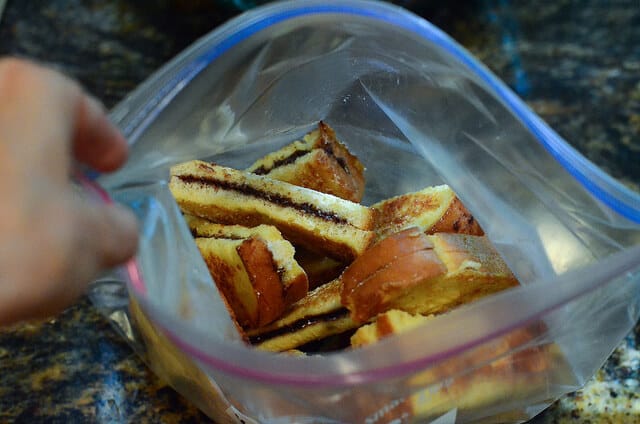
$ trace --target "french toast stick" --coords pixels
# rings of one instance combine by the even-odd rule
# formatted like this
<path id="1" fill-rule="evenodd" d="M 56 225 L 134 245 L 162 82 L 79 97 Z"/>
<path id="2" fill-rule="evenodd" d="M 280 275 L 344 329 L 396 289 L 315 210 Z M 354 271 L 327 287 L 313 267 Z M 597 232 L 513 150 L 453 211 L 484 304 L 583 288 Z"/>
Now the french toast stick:
<path id="1" fill-rule="evenodd" d="M 375 316 L 390 309 L 398 309 L 415 314 L 439 314 L 459 305 L 470 302 L 486 295 L 518 285 L 518 281 L 500 257 L 486 237 L 461 234 L 438 233 L 433 235 L 425 235 L 419 228 L 410 228 L 380 241 L 351 263 L 340 278 L 343 282 L 341 295 L 342 303 L 350 310 L 352 319 L 357 323 L 363 323 Z"/>
<path id="2" fill-rule="evenodd" d="M 245 269 L 237 250 L 242 240 L 210 238 L 196 238 L 195 241 L 214 281 L 223 295 L 239 325 L 244 328 L 251 328 L 259 326 L 260 320 L 258 302 L 258 298 L 248 274 Z M 271 293 L 273 297 L 278 297 L 282 293 Z"/>
<path id="3" fill-rule="evenodd" d="M 216 285 L 218 286 L 238 323 L 245 329 L 263 326 L 279 318 L 288 306 L 306 295 L 308 287 L 306 275 L 293 258 L 294 250 L 290 243 L 283 239 L 277 228 L 264 225 L 253 228 L 208 223 L 198 218 L 188 217 L 187 222 L 196 236 L 195 241 Z"/>
<path id="4" fill-rule="evenodd" d="M 453 233 L 460 233 L 474 235 L 484 235 L 482 228 L 448 185 L 438 185 L 424 188 L 418 191 L 404 194 L 386 199 L 372 205 L 371 207 L 376 213 L 375 230 L 379 239 L 411 227 L 417 227 L 427 234 L 432 234 L 440 232 Z"/>
<path id="5" fill-rule="evenodd" d="M 341 261 L 351 261 L 365 250 L 375 237 L 372 230 L 375 215 L 369 208 L 334 196 L 254 174 L 200 161 L 192 161 L 172 166 L 169 187 L 180 208 L 186 213 L 204 218 L 218 223 L 243 225 L 251 227 L 263 224 L 275 225 L 285 237 L 293 243 Z"/>
<path id="6" fill-rule="evenodd" d="M 318 129 L 304 136 L 302 140 L 295 141 L 288 145 L 259 159 L 246 170 L 250 172 L 336 196 L 356 203 L 361 201 L 365 188 L 364 165 L 336 137 L 334 130 L 328 125 L 321 121 L 318 125 Z"/>
<path id="7" fill-rule="evenodd" d="M 283 238 L 278 229 L 269 225 L 261 225 L 251 228 L 238 225 L 226 225 L 214 223 L 192 215 L 185 215 L 185 219 L 194 237 L 199 238 L 245 239 L 256 238 L 264 244 L 270 253 L 272 260 L 270 267 L 276 271 L 284 291 L 284 303 L 286 308 L 306 295 L 309 287 L 308 278 L 304 269 L 300 266 L 295 258 L 296 251 L 289 241 Z M 249 244 L 238 246 L 238 253 L 241 257 L 245 265 L 251 266 L 253 260 L 248 249 Z M 272 271 L 265 268 L 265 273 Z"/>
<path id="8" fill-rule="evenodd" d="M 349 316 L 348 310 L 344 308 L 340 301 L 341 282 L 338 278 L 317 288 L 291 307 L 283 317 L 264 327 L 249 331 L 247 335 L 251 343 L 259 349 L 278 352 L 294 349 L 307 343 L 350 330 L 356 326 Z"/>

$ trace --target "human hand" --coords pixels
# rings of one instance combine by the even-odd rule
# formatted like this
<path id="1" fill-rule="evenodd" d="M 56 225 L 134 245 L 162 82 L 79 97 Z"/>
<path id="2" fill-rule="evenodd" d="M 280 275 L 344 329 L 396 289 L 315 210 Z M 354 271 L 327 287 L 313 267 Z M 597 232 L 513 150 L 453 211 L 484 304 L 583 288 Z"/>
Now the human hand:
<path id="1" fill-rule="evenodd" d="M 0 206 L 0 325 L 33 318 L 47 317 L 67 306 L 83 293 L 88 282 L 102 271 L 125 261 L 133 255 L 137 247 L 137 224 L 131 212 L 114 205 L 108 206 L 82 199 L 69 182 L 75 162 L 83 163 L 101 172 L 114 171 L 126 161 L 128 147 L 125 139 L 109 122 L 101 105 L 85 94 L 76 83 L 51 70 L 18 59 L 0 59 Z"/>

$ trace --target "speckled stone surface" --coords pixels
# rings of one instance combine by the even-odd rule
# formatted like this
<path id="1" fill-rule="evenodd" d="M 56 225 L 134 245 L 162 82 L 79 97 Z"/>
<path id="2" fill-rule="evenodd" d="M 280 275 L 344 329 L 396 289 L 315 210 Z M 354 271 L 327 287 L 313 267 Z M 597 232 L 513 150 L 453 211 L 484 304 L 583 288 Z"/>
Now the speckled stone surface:
<path id="1" fill-rule="evenodd" d="M 640 3 L 636 0 L 562 0 L 545 2 L 471 1 L 454 3 L 401 0 L 397 1 L 433 21 L 474 53 L 529 103 L 546 121 L 582 153 L 633 190 L 640 191 Z M 0 421 L 33 423 L 132 422 L 204 423 L 210 421 L 193 406 L 160 381 L 87 300 L 83 300 L 53 320 L 0 330 Z M 81 81 L 90 91 L 111 107 L 160 65 L 200 36 L 239 11 L 232 5 L 250 2 L 227 1 L 223 7 L 213 1 L 69 0 L 9 0 L 0 22 L 0 54 L 16 54 L 48 62 Z M 537 423 L 640 423 L 640 345 L 640 326 L 624 340 L 594 378 L 581 390 L 562 398 L 533 421 Z"/>
<path id="2" fill-rule="evenodd" d="M 470 25 L 478 25 L 477 33 L 472 27 L 463 28 L 464 39 L 458 39 L 506 82 L 542 117 L 561 135 L 588 158 L 635 191 L 640 191 L 640 38 L 640 3 L 634 0 L 613 2 L 603 1 L 576 1 L 561 0 L 552 2 L 537 2 L 527 7 L 518 2 L 483 2 L 482 17 Z"/>
<path id="3" fill-rule="evenodd" d="M 113 329 L 109 323 L 92 307 L 87 298 L 52 320 L 0 330 L 0 422 L 46 423 L 119 422 L 165 422 L 169 423 L 208 422 L 207 418 L 194 407 L 151 373 L 134 352 Z"/>

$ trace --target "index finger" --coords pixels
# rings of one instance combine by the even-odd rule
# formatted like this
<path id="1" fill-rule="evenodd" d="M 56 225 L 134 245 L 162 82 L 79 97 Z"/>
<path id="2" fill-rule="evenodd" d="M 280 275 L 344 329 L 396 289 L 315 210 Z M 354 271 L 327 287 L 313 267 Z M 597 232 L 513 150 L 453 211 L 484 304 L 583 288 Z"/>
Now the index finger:
<path id="1" fill-rule="evenodd" d="M 78 103 L 75 120 L 75 132 L 73 138 L 74 153 L 77 160 L 88 165 L 101 172 L 107 172 L 115 170 L 121 166 L 126 160 L 128 152 L 128 144 L 117 128 L 109 121 L 104 108 L 96 99 L 82 94 Z"/>

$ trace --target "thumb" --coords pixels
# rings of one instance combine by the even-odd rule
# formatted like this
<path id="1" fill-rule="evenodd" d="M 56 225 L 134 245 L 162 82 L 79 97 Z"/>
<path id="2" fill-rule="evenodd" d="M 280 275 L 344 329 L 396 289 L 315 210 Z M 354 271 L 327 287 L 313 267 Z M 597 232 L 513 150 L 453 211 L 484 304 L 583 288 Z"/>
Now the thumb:
<path id="1" fill-rule="evenodd" d="M 68 293 L 69 298 L 60 300 L 64 303 L 70 303 L 83 292 L 87 284 L 104 270 L 123 263 L 135 254 L 138 242 L 138 226 L 135 217 L 131 211 L 117 204 L 106 204 L 84 198 L 78 197 L 74 194 L 66 207 L 66 227 L 59 236 L 65 243 L 65 251 L 60 260 L 68 264 L 58 271 L 57 280 L 74 288 Z"/>
<path id="2" fill-rule="evenodd" d="M 54 227 L 45 223 L 43 233 L 50 234 L 42 238 L 43 249 L 48 252 L 41 260 L 40 266 L 31 268 L 27 273 L 22 263 L 15 266 L 24 271 L 9 275 L 0 286 L 0 325 L 32 318 L 42 318 L 53 315 L 69 305 L 84 293 L 88 283 L 106 269 L 124 262 L 135 254 L 138 238 L 136 220 L 132 212 L 117 205 L 102 205 L 72 196 L 56 208 L 49 209 L 50 215 L 59 214 L 67 218 L 49 221 L 58 223 Z M 0 283 L 3 276 L 0 272 Z"/>
<path id="3" fill-rule="evenodd" d="M 101 204 L 83 199 L 74 199 L 77 201 L 70 215 L 72 226 L 67 248 L 66 258 L 72 258 L 72 265 L 63 270 L 60 287 L 68 286 L 66 293 L 58 293 L 57 299 L 53 300 L 54 296 L 49 298 L 49 306 L 54 312 L 70 304 L 83 294 L 88 284 L 106 270 L 112 267 L 122 264 L 135 255 L 138 242 L 138 227 L 136 218 L 131 211 L 118 204 Z"/>

